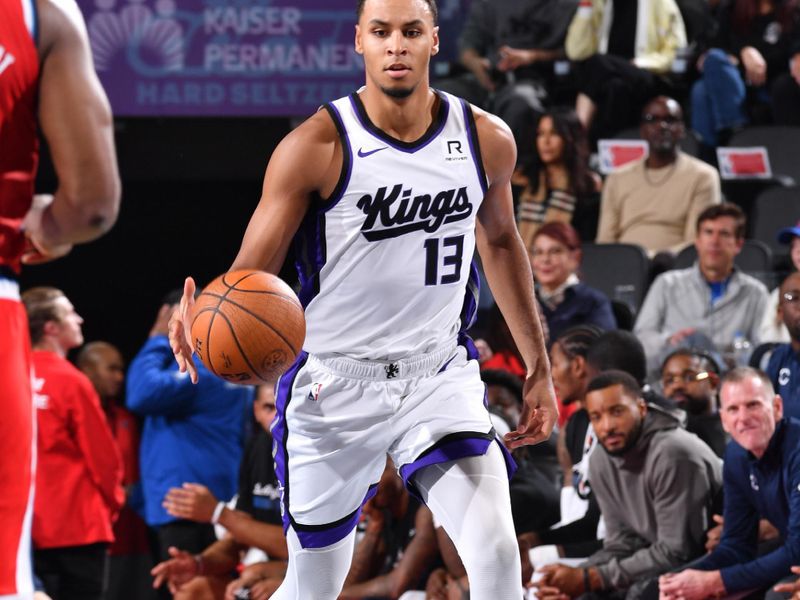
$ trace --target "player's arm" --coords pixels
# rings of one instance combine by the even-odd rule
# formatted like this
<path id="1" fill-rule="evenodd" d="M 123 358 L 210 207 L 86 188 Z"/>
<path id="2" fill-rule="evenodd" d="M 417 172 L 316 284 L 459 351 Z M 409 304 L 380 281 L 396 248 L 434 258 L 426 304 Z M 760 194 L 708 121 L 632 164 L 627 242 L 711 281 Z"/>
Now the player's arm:
<path id="1" fill-rule="evenodd" d="M 119 208 L 120 186 L 113 135 L 113 123 L 109 103 L 94 70 L 88 38 L 80 11 L 74 0 L 38 0 L 40 32 L 39 51 L 41 64 L 39 102 L 39 118 L 42 130 L 47 141 L 58 178 L 54 201 L 43 211 L 35 226 L 28 230 L 32 243 L 46 255 L 48 250 L 57 246 L 89 241 L 108 231 L 116 220 Z"/>
<path id="2" fill-rule="evenodd" d="M 500 119 L 474 108 L 480 146 L 488 181 L 488 189 L 478 214 L 477 245 L 489 285 L 527 367 L 527 376 L 524 389 L 524 405 L 518 429 L 506 435 L 506 442 L 510 448 L 537 443 L 550 437 L 557 415 L 557 411 L 542 328 L 535 305 L 533 278 L 527 253 L 515 223 L 510 179 L 516 164 L 516 149 L 512 133 Z"/>
<path id="3" fill-rule="evenodd" d="M 239 252 L 230 269 L 258 269 L 277 274 L 283 264 L 290 244 L 310 205 L 312 194 L 316 192 L 323 198 L 327 198 L 333 191 L 339 178 L 342 162 L 342 150 L 335 126 L 326 111 L 321 110 L 284 138 L 273 153 L 266 170 L 261 197 L 247 228 Z M 189 276 L 185 283 L 183 297 L 169 324 L 170 342 L 181 372 L 189 371 L 193 383 L 197 381 L 197 372 L 193 362 L 190 335 L 190 317 L 194 301 L 195 282 Z"/>

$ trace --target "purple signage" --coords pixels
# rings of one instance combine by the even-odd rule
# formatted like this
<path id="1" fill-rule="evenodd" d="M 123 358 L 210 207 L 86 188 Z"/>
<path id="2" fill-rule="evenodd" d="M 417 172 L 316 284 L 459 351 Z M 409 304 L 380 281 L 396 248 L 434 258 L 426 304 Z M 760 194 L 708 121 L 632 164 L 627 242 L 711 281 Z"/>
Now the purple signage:
<path id="1" fill-rule="evenodd" d="M 348 94 L 364 83 L 363 60 L 353 49 L 356 0 L 78 0 L 86 20 L 97 71 L 117 116 L 255 116 L 312 114 L 323 102 Z M 450 18 L 461 18 L 459 0 L 440 2 L 446 18 L 450 4 Z"/>

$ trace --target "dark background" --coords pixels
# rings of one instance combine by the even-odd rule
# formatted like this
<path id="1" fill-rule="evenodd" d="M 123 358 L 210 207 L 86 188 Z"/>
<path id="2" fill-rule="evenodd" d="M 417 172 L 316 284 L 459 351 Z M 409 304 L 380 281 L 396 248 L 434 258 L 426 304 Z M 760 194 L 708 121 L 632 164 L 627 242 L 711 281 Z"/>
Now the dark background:
<path id="1" fill-rule="evenodd" d="M 135 354 L 147 336 L 166 292 L 181 286 L 186 275 L 192 275 L 200 287 L 228 269 L 236 254 L 249 219 L 259 199 L 265 166 L 276 145 L 290 129 L 290 119 L 118 119 L 114 125 L 123 191 L 120 215 L 112 231 L 96 241 L 75 247 L 67 257 L 49 264 L 24 268 L 21 280 L 22 290 L 37 285 L 51 285 L 62 289 L 85 320 L 83 329 L 86 341 L 105 340 L 119 347 L 128 362 Z M 57 181 L 44 145 L 36 192 L 52 192 Z M 295 277 L 290 264 L 281 273 L 287 279 Z"/>

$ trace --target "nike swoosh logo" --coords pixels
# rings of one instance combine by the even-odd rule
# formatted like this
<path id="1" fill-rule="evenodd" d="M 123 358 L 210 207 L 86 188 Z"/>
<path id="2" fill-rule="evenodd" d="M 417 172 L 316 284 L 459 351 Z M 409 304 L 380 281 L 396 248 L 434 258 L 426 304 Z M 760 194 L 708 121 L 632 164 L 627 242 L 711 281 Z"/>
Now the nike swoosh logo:
<path id="1" fill-rule="evenodd" d="M 357 153 L 359 157 L 366 157 L 378 152 L 382 150 L 387 148 L 386 145 L 385 147 L 381 147 L 373 150 L 367 151 L 363 151 L 363 148 L 360 148 Z"/>

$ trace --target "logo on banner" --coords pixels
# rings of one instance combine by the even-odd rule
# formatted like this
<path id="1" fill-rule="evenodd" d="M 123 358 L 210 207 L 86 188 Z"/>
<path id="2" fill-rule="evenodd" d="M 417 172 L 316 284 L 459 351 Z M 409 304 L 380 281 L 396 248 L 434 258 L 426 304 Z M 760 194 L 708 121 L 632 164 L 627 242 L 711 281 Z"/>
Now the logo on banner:
<path id="1" fill-rule="evenodd" d="M 599 166 L 599 170 L 604 174 L 608 174 L 630 162 L 646 158 L 649 152 L 649 147 L 646 141 L 642 140 L 598 140 Z"/>
<path id="2" fill-rule="evenodd" d="M 720 173 L 722 179 L 755 179 L 772 178 L 772 172 L 766 147 L 748 147 L 744 148 L 724 147 L 718 147 L 717 154 Z"/>

